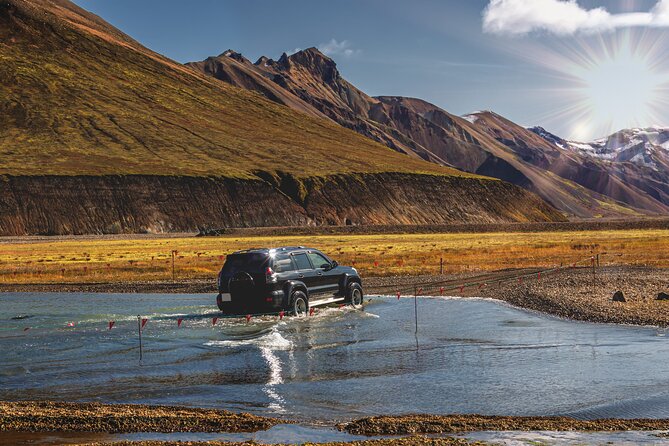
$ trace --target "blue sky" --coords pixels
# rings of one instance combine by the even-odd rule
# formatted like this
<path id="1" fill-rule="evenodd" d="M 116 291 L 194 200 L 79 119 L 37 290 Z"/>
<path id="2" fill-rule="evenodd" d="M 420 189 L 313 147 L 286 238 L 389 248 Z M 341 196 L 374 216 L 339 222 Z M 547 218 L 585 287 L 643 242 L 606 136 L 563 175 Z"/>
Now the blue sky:
<path id="1" fill-rule="evenodd" d="M 564 69 L 571 61 L 578 65 L 579 53 L 597 53 L 607 41 L 618 42 L 625 37 L 654 48 L 666 41 L 668 21 L 658 10 L 658 0 L 619 0 L 605 1 L 583 0 L 566 7 L 563 0 L 423 0 L 403 1 L 386 0 L 292 1 L 260 0 L 132 0 L 74 0 L 77 4 L 99 15 L 146 46 L 180 62 L 200 60 L 230 48 L 242 53 L 252 60 L 264 55 L 276 59 L 285 51 L 316 46 L 327 49 L 345 78 L 371 95 L 398 95 L 418 97 L 434 103 L 455 114 L 491 109 L 523 125 L 542 125 L 561 136 L 585 139 L 601 136 L 619 126 L 663 124 L 664 109 L 656 103 L 652 114 L 636 110 L 609 120 L 605 114 L 608 104 L 586 105 L 591 87 L 583 87 L 583 73 L 577 68 Z M 642 108 L 629 93 L 622 107 L 629 109 Z M 612 96 L 628 87 L 622 78 L 623 85 L 611 83 Z M 490 11 L 485 30 L 483 15 L 491 1 L 499 3 Z M 663 76 L 669 69 L 658 62 L 655 68 Z M 609 79 L 600 76 L 596 82 L 608 86 Z M 630 57 L 626 64 L 638 64 L 639 57 Z M 591 117 L 583 110 L 599 107 Z"/>

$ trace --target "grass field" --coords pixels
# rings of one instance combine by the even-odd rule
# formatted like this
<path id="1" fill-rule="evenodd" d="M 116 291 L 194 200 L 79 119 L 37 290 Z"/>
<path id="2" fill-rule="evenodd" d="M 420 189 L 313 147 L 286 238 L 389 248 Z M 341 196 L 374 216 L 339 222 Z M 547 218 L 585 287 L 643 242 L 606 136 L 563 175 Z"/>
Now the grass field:
<path id="1" fill-rule="evenodd" d="M 347 173 L 400 171 L 462 176 L 472 176 L 459 171 L 403 155 L 329 120 L 311 117 L 270 101 L 259 95 L 207 77 L 149 51 L 98 18 L 78 11 L 74 6 L 46 1 L 31 2 L 35 8 L 24 7 L 24 2 L 8 2 L 20 8 L 19 18 L 0 14 L 0 42 L 12 42 L 0 45 L 0 95 L 3 107 L 0 116 L 0 175 L 103 175 L 134 174 L 237 177 L 256 178 L 255 172 L 294 172 L 296 176 L 307 177 Z"/>
<path id="2" fill-rule="evenodd" d="M 23 239 L 0 240 L 0 283 L 109 282 L 172 280 L 172 251 L 175 250 L 175 274 L 177 280 L 210 278 L 214 280 L 228 253 L 244 248 L 303 244 L 319 248 L 342 264 L 353 264 L 364 276 L 439 274 L 441 258 L 444 273 L 497 270 L 505 268 L 566 265 L 589 258 L 594 253 L 600 253 L 601 265 L 643 265 L 669 268 L 669 230 L 618 230 L 604 231 L 509 233 L 489 233 L 349 235 L 285 236 L 253 236 L 134 238 L 93 238 L 46 241 Z"/>

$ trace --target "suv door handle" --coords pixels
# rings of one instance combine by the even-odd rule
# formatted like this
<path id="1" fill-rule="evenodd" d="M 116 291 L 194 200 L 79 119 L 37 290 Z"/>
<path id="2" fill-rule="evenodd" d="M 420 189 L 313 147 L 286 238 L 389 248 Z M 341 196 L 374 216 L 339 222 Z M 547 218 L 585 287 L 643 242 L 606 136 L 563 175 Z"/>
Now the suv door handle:
<path id="1" fill-rule="evenodd" d="M 298 278 L 304 278 L 304 274 L 298 274 Z"/>
<path id="2" fill-rule="evenodd" d="M 324 273 L 320 271 L 316 273 L 318 274 L 316 275 L 322 276 L 323 274 Z"/>

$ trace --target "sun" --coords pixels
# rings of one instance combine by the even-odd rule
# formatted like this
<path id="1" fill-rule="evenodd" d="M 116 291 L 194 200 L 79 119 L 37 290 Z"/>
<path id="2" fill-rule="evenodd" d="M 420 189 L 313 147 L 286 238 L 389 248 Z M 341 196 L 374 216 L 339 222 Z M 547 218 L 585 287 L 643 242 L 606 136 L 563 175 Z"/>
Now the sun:
<path id="1" fill-rule="evenodd" d="M 571 139 L 583 141 L 606 136 L 621 129 L 669 124 L 669 59 L 665 57 L 665 49 L 669 44 L 669 33 L 622 30 L 614 33 L 572 37 L 558 41 L 530 43 L 512 50 L 516 55 L 541 68 L 543 73 L 548 73 L 546 85 L 536 91 L 545 101 L 547 111 L 534 118 L 541 122 L 568 130 L 564 136 Z"/>
<path id="2" fill-rule="evenodd" d="M 572 75 L 578 79 L 574 91 L 581 106 L 581 129 L 575 128 L 575 133 L 599 132 L 603 135 L 625 128 L 651 125 L 657 123 L 657 112 L 663 92 L 663 86 L 666 81 L 666 77 L 655 71 L 646 53 L 628 43 L 605 54 L 596 54 L 592 61 L 572 67 Z"/>

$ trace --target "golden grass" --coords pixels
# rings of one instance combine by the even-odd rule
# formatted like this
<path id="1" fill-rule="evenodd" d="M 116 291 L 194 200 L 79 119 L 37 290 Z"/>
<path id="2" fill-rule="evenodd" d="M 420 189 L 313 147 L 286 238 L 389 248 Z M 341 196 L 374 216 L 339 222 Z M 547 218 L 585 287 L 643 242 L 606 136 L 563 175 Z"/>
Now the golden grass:
<path id="1" fill-rule="evenodd" d="M 602 265 L 645 265 L 659 267 L 669 267 L 669 230 L 619 230 L 609 231 L 455 234 L 326 235 L 320 236 L 242 237 L 238 236 L 165 238 L 75 239 L 52 241 L 0 241 L 0 283 L 104 282 L 127 282 L 171 279 L 171 251 L 176 249 L 176 279 L 215 279 L 227 253 L 245 248 L 301 244 L 318 248 L 343 264 L 355 265 L 364 276 L 435 274 L 440 271 L 440 258 L 444 260 L 444 272 L 485 271 L 507 268 L 565 265 L 587 258 L 594 252 L 602 253 L 601 260 Z"/>
<path id="2" fill-rule="evenodd" d="M 401 154 L 329 120 L 311 117 L 270 101 L 258 94 L 231 86 L 196 73 L 145 49 L 138 50 L 118 39 L 100 37 L 100 33 L 89 34 L 90 28 L 57 26 L 58 36 L 51 26 L 43 26 L 40 22 L 47 19 L 61 26 L 64 22 L 44 14 L 34 14 L 34 23 L 28 19 L 25 27 L 16 26 L 16 20 L 0 21 L 0 43 L 0 59 L 0 96 L 5 107 L 0 115 L 0 175 L 100 175 L 133 174 L 240 177 L 254 177 L 256 171 L 291 172 L 300 177 L 322 176 L 340 173 L 383 172 L 393 171 L 442 175 L 474 176 Z M 121 34 L 116 30 L 106 27 L 108 37 Z"/>

